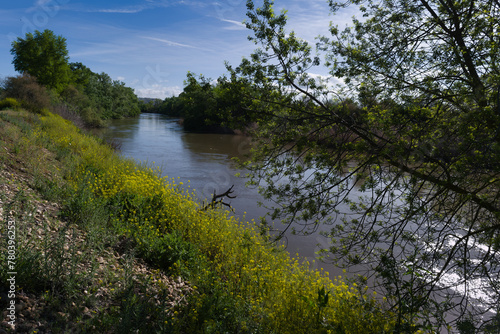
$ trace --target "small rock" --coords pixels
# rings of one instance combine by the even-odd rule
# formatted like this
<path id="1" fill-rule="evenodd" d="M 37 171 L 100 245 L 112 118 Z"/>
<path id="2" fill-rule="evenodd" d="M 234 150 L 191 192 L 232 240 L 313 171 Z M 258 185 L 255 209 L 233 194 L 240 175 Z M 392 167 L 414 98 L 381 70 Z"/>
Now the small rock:
<path id="1" fill-rule="evenodd" d="M 27 305 L 23 302 L 18 302 L 15 306 L 16 312 L 19 312 L 23 310 L 26 306 Z"/>

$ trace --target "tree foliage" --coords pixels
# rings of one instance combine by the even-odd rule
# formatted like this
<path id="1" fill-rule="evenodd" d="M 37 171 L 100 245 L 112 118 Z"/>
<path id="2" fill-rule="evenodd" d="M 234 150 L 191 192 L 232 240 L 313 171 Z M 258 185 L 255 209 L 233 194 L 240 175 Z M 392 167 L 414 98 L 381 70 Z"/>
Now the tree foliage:
<path id="1" fill-rule="evenodd" d="M 185 81 L 185 86 L 182 93 L 175 97 L 169 97 L 162 101 L 152 101 L 142 105 L 142 112 L 150 112 L 159 113 L 182 118 L 184 128 L 189 131 L 204 132 L 224 132 L 229 133 L 236 129 L 243 130 L 252 122 L 251 114 L 247 112 L 245 97 L 247 91 L 251 90 L 251 85 L 247 82 L 234 78 L 230 80 L 224 77 L 220 77 L 216 82 L 201 75 L 197 76 L 193 73 L 189 72 Z"/>
<path id="2" fill-rule="evenodd" d="M 186 130 L 197 131 L 203 131 L 209 127 L 209 122 L 212 121 L 215 123 L 219 121 L 217 114 L 217 102 L 215 97 L 214 90 L 210 82 L 210 79 L 200 76 L 198 81 L 193 73 L 188 73 L 183 92 L 179 96 L 180 99 L 183 105 L 183 125 Z"/>
<path id="3" fill-rule="evenodd" d="M 332 12 L 348 6 L 357 6 L 362 17 L 343 30 L 332 23 L 330 37 L 320 37 L 317 52 L 305 41 L 286 29 L 286 12 L 275 13 L 272 1 L 264 0 L 261 8 L 248 1 L 247 26 L 254 34 L 249 38 L 260 47 L 236 68 L 228 67 L 232 77 L 254 83 L 251 91 L 245 92 L 248 112 L 259 126 L 255 136 L 261 139 L 249 168 L 253 171 L 254 183 L 265 181 L 264 196 L 276 202 L 270 218 L 281 220 L 298 233 L 312 233 L 321 224 L 330 224 L 331 247 L 323 250 L 324 258 L 340 265 L 363 267 L 385 293 L 389 303 L 400 314 L 399 331 L 412 331 L 421 328 L 437 328 L 452 321 L 459 328 L 471 327 L 486 330 L 499 326 L 500 285 L 500 94 L 500 5 L 499 1 L 398 0 L 329 2 Z M 345 84 L 337 88 L 308 74 L 321 62 L 320 53 L 326 55 L 323 64 L 331 75 Z"/>
<path id="4" fill-rule="evenodd" d="M 56 36 L 51 30 L 45 30 L 41 32 L 37 30 L 33 33 L 27 33 L 25 38 L 20 38 L 13 42 L 11 52 L 13 56 L 13 63 L 16 71 L 36 77 L 38 82 L 42 85 L 55 90 L 60 91 L 70 82 L 70 73 L 68 51 L 66 45 L 66 39 L 61 36 Z"/>
<path id="5" fill-rule="evenodd" d="M 96 109 L 103 119 L 137 116 L 140 112 L 139 103 L 137 98 L 133 91 L 133 89 L 125 86 L 123 82 L 117 80 L 113 80 L 109 75 L 103 72 L 99 74 L 91 72 L 83 91 L 90 101 L 93 108 Z"/>

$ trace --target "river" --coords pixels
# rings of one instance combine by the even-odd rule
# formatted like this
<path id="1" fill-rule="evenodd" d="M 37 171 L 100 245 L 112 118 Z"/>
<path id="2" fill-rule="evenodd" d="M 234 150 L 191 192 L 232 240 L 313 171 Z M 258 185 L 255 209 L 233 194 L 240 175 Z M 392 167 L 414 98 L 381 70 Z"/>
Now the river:
<path id="1" fill-rule="evenodd" d="M 243 177 L 237 177 L 236 174 L 245 175 L 246 171 L 238 169 L 232 158 L 236 157 L 243 159 L 250 149 L 250 139 L 244 136 L 221 134 L 206 134 L 185 132 L 177 119 L 158 114 L 142 114 L 137 118 L 132 118 L 113 120 L 108 128 L 100 134 L 106 139 L 117 143 L 120 147 L 120 152 L 123 156 L 160 167 L 164 176 L 173 177 L 195 191 L 199 200 L 210 199 L 214 191 L 218 194 L 225 192 L 233 185 L 236 198 L 228 200 L 233 208 L 235 216 L 246 221 L 254 220 L 258 222 L 260 217 L 267 213 L 266 208 L 259 206 L 258 202 L 265 202 L 256 188 L 250 188 L 245 186 L 247 179 Z M 287 250 L 293 255 L 298 254 L 302 258 L 310 261 L 313 268 L 323 268 L 333 277 L 343 274 L 342 270 L 331 264 L 322 263 L 316 259 L 316 253 L 320 248 L 318 244 L 328 248 L 328 241 L 318 233 L 306 236 L 300 236 L 287 233 L 286 238 Z M 282 227 L 277 223 L 276 228 Z"/>

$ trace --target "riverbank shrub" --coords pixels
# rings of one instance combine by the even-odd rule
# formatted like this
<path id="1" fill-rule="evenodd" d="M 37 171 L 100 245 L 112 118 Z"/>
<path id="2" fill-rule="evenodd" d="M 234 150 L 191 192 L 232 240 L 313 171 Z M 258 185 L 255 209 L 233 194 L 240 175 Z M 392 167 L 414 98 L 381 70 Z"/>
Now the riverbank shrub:
<path id="1" fill-rule="evenodd" d="M 27 74 L 23 74 L 15 77 L 9 77 L 4 80 L 2 84 L 3 88 L 3 96 L 6 98 L 10 98 L 15 99 L 21 103 L 22 107 L 32 112 L 43 114 L 51 107 L 51 98 L 48 90 L 37 82 L 36 78 Z"/>
<path id="2" fill-rule="evenodd" d="M 0 101 L 0 110 L 5 109 L 12 109 L 16 110 L 16 109 L 20 108 L 21 105 L 16 99 L 12 98 L 4 98 L 4 99 Z"/>
<path id="3" fill-rule="evenodd" d="M 325 272 L 312 270 L 297 258 L 292 258 L 284 249 L 268 244 L 253 224 L 239 221 L 222 210 L 200 210 L 201 206 L 192 193 L 185 190 L 177 179 L 162 176 L 159 168 L 141 165 L 117 155 L 112 149 L 93 137 L 80 132 L 69 122 L 59 116 L 50 114 L 40 117 L 30 140 L 44 144 L 64 166 L 64 180 L 68 190 L 64 197 L 64 209 L 62 213 L 69 222 L 93 227 L 93 231 L 109 236 L 101 245 L 111 244 L 133 256 L 141 257 L 152 267 L 174 276 L 180 275 L 189 280 L 194 290 L 187 299 L 187 305 L 174 307 L 168 317 L 156 315 L 158 309 L 149 304 L 155 315 L 150 319 L 161 319 L 162 325 L 149 327 L 176 333 L 375 333 L 392 332 L 394 322 L 391 312 L 385 312 L 382 307 L 372 296 L 362 293 L 363 289 L 348 285 L 340 278 L 330 279 Z M 126 295 L 131 304 L 123 305 L 105 321 L 116 322 L 108 328 L 131 328 L 120 319 L 125 314 L 135 314 L 139 301 L 130 294 L 134 286 Z M 98 215 L 93 219 L 92 212 Z"/>

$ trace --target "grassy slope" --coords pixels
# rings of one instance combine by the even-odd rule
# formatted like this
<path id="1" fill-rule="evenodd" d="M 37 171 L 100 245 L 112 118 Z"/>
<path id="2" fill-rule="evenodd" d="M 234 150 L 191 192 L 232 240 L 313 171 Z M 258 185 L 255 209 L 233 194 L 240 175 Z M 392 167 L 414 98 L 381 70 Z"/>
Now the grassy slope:
<path id="1" fill-rule="evenodd" d="M 346 333 L 390 332 L 392 320 L 371 298 L 346 285 L 341 279 L 332 281 L 323 273 L 310 270 L 283 250 L 268 245 L 255 229 L 243 226 L 225 212 L 217 210 L 203 212 L 189 193 L 183 192 L 173 180 L 161 178 L 160 171 L 138 165 L 116 155 L 111 149 L 94 138 L 80 133 L 72 124 L 53 114 L 40 117 L 21 111 L 0 111 L 0 178 L 2 214 L 0 233 L 6 235 L 7 220 L 16 220 L 18 249 L 16 262 L 19 311 L 19 328 L 24 331 L 55 332 L 112 332 L 123 333 L 135 330 L 146 333 L 162 332 L 195 333 Z M 1 269 L 0 274 L 0 308 L 6 306 L 6 244 L 2 243 L 0 250 Z"/>

